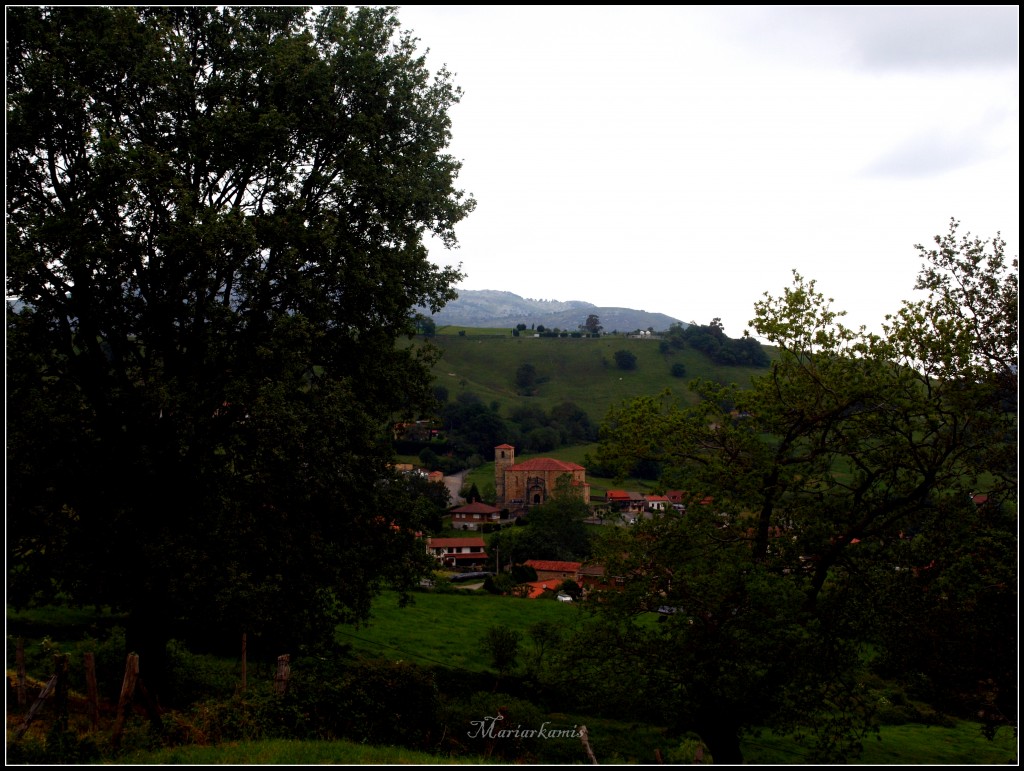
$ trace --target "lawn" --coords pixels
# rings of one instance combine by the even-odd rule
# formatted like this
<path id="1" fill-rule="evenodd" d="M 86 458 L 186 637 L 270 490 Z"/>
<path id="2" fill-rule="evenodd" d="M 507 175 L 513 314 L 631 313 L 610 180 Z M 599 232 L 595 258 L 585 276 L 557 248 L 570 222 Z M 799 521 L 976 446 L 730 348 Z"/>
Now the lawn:
<path id="1" fill-rule="evenodd" d="M 470 590 L 459 590 L 453 594 L 415 593 L 413 604 L 400 608 L 396 594 L 385 594 L 374 603 L 371 621 L 359 626 L 347 625 L 338 627 L 338 640 L 352 646 L 356 652 L 369 656 L 410 661 L 424 666 L 439 665 L 476 671 L 490 671 L 490 661 L 478 641 L 491 626 L 506 626 L 521 632 L 525 641 L 528 627 L 539 621 L 554 621 L 567 632 L 586 619 L 580 606 L 548 600 L 530 600 L 497 596 Z"/>

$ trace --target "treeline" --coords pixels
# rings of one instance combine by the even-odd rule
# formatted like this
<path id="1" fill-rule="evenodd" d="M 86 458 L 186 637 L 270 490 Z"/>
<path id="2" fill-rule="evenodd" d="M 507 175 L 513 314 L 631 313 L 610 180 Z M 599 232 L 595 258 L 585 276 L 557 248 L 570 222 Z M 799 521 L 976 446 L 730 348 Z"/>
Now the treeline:
<path id="1" fill-rule="evenodd" d="M 444 444 L 427 444 L 419 454 L 425 465 L 448 473 L 485 462 L 491 458 L 495 446 L 508 442 L 524 453 L 548 452 L 564 445 L 597 441 L 598 429 L 585 411 L 570 401 L 563 402 L 546 411 L 540 406 L 531 404 L 514 407 L 507 418 L 502 416 L 497 402 L 486 404 L 476 395 L 468 392 L 459 394 L 454 401 L 449 401 L 447 389 L 440 387 L 434 390 L 439 403 L 439 419 L 445 439 Z"/>
<path id="2" fill-rule="evenodd" d="M 705 354 L 716 364 L 730 366 L 745 366 L 766 367 L 770 365 L 770 358 L 758 341 L 746 335 L 737 339 L 731 338 L 726 335 L 720 318 L 716 318 L 708 325 L 700 325 L 692 324 L 685 328 L 679 323 L 672 324 L 661 342 L 661 351 L 665 353 L 690 347 Z"/>

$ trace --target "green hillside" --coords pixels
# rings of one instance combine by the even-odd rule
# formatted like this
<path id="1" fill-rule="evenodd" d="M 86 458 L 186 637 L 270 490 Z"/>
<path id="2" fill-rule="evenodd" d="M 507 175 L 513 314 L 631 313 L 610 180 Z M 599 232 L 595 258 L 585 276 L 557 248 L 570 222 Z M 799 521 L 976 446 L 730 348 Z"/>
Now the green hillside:
<path id="1" fill-rule="evenodd" d="M 564 401 L 572 401 L 585 411 L 595 423 L 603 420 L 609 408 L 633 397 L 658 394 L 668 388 L 687 403 L 696 399 L 687 388 L 690 379 L 703 378 L 746 385 L 752 376 L 767 371 L 751 367 L 716 365 L 706 356 L 693 348 L 661 354 L 658 339 L 632 339 L 619 335 L 596 338 L 555 338 L 513 337 L 510 332 L 494 334 L 495 330 L 464 329 L 465 334 L 438 334 L 431 341 L 444 352 L 434 371 L 436 385 L 446 387 L 452 400 L 465 391 L 478 395 L 485 403 L 498 402 L 502 415 L 520 404 L 535 404 L 546 410 Z M 535 395 L 523 396 L 516 391 L 516 370 L 524 363 L 532 364 L 537 371 L 538 384 Z M 614 353 L 625 349 L 636 355 L 637 369 L 625 372 L 616 366 Z M 684 364 L 686 377 L 673 377 L 670 371 L 674 363 Z"/>

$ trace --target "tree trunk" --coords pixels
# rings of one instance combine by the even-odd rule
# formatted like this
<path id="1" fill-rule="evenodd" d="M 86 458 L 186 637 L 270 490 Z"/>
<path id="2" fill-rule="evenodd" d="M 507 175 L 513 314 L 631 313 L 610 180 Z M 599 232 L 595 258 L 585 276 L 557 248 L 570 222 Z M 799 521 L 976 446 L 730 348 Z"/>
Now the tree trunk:
<path id="1" fill-rule="evenodd" d="M 144 677 L 149 693 L 157 705 L 168 693 L 169 681 L 167 646 L 170 637 L 167 625 L 160 617 L 157 609 L 146 608 L 132 613 L 126 631 L 126 653 L 138 653 L 140 672 Z"/>
<path id="2" fill-rule="evenodd" d="M 744 763 L 739 738 L 739 732 L 740 726 L 726 715 L 718 713 L 707 719 L 700 720 L 695 727 L 699 735 L 710 752 L 714 764 L 739 764 Z"/>

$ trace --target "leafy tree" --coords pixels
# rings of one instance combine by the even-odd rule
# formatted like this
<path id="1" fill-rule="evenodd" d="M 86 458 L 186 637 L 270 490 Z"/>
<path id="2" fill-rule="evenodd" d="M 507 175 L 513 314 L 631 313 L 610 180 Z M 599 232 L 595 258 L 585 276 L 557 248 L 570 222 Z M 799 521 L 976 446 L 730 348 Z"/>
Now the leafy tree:
<path id="1" fill-rule="evenodd" d="M 558 592 L 564 592 L 570 596 L 576 601 L 580 600 L 582 596 L 582 590 L 581 586 L 571 579 L 565 579 L 558 587 Z"/>
<path id="2" fill-rule="evenodd" d="M 637 363 L 637 358 L 635 354 L 630 351 L 624 349 L 615 352 L 614 357 L 616 365 L 619 369 L 628 371 L 636 369 Z"/>
<path id="3" fill-rule="evenodd" d="M 520 393 L 528 395 L 532 393 L 537 381 L 537 374 L 535 366 L 529 362 L 524 362 L 517 368 L 515 378 L 516 384 L 519 389 Z"/>
<path id="4" fill-rule="evenodd" d="M 584 521 L 589 515 L 588 507 L 573 484 L 571 476 L 565 474 L 556 481 L 556 488 L 545 504 L 529 509 L 526 527 L 505 529 L 495 535 L 491 543 L 492 550 L 499 549 L 504 558 L 518 563 L 531 559 L 570 560 L 586 557 L 590 552 L 590 537 Z"/>
<path id="5" fill-rule="evenodd" d="M 492 666 L 500 675 L 504 675 L 514 670 L 518 657 L 521 635 L 518 631 L 502 625 L 498 625 L 488 629 L 481 642 L 483 648 L 489 654 Z"/>
<path id="6" fill-rule="evenodd" d="M 588 333 L 595 335 L 599 333 L 603 328 L 600 322 L 598 315 L 594 314 L 589 314 L 586 320 L 582 326 Z"/>
<path id="7" fill-rule="evenodd" d="M 418 333 L 428 337 L 432 336 L 436 334 L 436 323 L 432 318 L 419 314 L 416 317 L 416 330 Z"/>
<path id="8" fill-rule="evenodd" d="M 527 629 L 527 634 L 532 645 L 529 657 L 529 670 L 538 675 L 543 669 L 546 655 L 562 640 L 562 634 L 558 625 L 551 621 L 541 620 L 530 625 Z"/>
<path id="9" fill-rule="evenodd" d="M 686 376 L 686 369 L 685 365 L 679 362 L 675 362 L 670 369 L 670 374 L 674 377 L 678 378 L 682 378 Z"/>
<path id="10" fill-rule="evenodd" d="M 139 652 L 151 687 L 160 682 L 164 645 L 173 624 L 190 622 L 209 637 L 248 631 L 251 653 L 262 644 L 270 655 L 331 638 L 336 622 L 366 616 L 372 596 L 384 586 L 411 587 L 427 567 L 414 532 L 423 525 L 415 497 L 392 471 L 388 427 L 396 417 L 430 410 L 432 349 L 395 344 L 416 332 L 412 308 L 437 310 L 454 297 L 458 272 L 430 262 L 422 238 L 430 232 L 454 247 L 454 227 L 475 205 L 455 185 L 460 163 L 445 151 L 451 136 L 450 108 L 461 96 L 445 69 L 432 74 L 390 8 L 225 7 L 202 7 L 14 7 L 7 9 L 7 293 L 8 391 L 8 600 L 18 606 L 60 598 L 129 612 L 129 646 Z"/>
<path id="11" fill-rule="evenodd" d="M 870 723 L 870 710 L 856 690 L 862 645 L 872 644 L 881 667 L 925 674 L 927 692 L 986 720 L 1016 722 L 1016 460 L 1017 260 L 1007 269 L 1002 240 L 957 239 L 955 222 L 933 251 L 918 247 L 925 262 L 918 284 L 929 295 L 888 318 L 882 337 L 847 328 L 815 286 L 794 273 L 794 287 L 756 303 L 754 327 L 781 352 L 769 371 L 747 390 L 705 382 L 694 385 L 702 401 L 689 409 L 667 399 L 641 398 L 610 414 L 602 462 L 625 469 L 644 459 L 661 465 L 663 485 L 713 495 L 713 506 L 690 507 L 685 520 L 669 517 L 641 523 L 606 544 L 607 569 L 630 578 L 624 592 L 610 592 L 598 606 L 630 640 L 637 662 L 659 671 L 653 687 L 679 730 L 695 729 L 720 763 L 739 760 L 739 735 L 751 725 L 806 732 L 817 760 L 841 759 L 855 752 Z M 684 609 L 652 632 L 629 622 L 637 612 L 664 605 Z M 721 407 L 735 403 L 739 419 Z"/>
<path id="12" fill-rule="evenodd" d="M 597 439 L 597 426 L 591 423 L 589 416 L 585 411 L 573 402 L 563 402 L 551 408 L 550 415 L 550 424 L 559 430 L 564 444 L 589 442 Z"/>
<path id="13" fill-rule="evenodd" d="M 459 394 L 455 402 L 446 405 L 442 412 L 442 417 L 451 442 L 456 445 L 459 453 L 464 457 L 474 453 L 487 457 L 493 453 L 493 448 L 508 439 L 511 430 L 498 412 L 497 405 L 487 406 L 473 393 L 465 392 Z"/>

